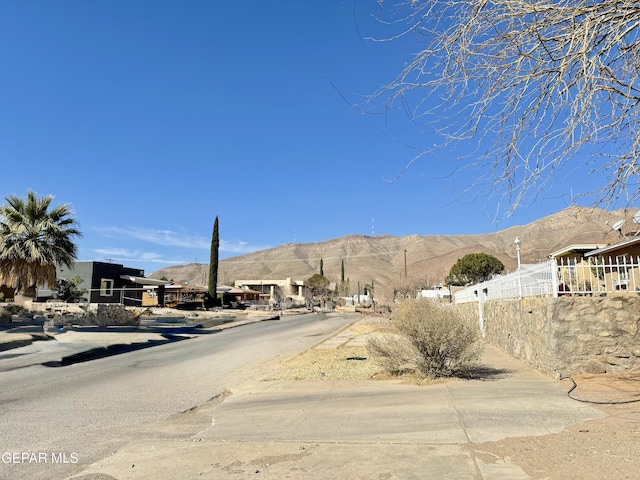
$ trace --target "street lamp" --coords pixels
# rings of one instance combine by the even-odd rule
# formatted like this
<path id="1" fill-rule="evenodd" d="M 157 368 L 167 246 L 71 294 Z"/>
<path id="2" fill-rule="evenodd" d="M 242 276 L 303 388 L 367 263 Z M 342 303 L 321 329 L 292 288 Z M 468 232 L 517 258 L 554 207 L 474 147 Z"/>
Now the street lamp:
<path id="1" fill-rule="evenodd" d="M 520 273 L 521 267 L 520 246 L 521 242 L 519 238 L 517 236 L 514 241 L 515 249 L 516 247 L 517 258 L 518 284 L 519 298 L 522 298 L 522 292 L 521 271 Z"/>

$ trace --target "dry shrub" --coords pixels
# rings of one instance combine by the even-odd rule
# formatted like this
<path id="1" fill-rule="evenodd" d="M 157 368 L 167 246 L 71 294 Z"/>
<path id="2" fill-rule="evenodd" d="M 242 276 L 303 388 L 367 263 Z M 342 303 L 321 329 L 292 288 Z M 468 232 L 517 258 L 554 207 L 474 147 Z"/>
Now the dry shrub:
<path id="1" fill-rule="evenodd" d="M 118 304 L 99 304 L 96 312 L 87 312 L 74 320 L 83 325 L 112 326 L 138 326 L 140 315 L 127 309 L 123 306 Z"/>
<path id="2" fill-rule="evenodd" d="M 367 349 L 369 353 L 381 367 L 393 374 L 398 374 L 415 369 L 429 378 L 457 376 L 467 373 L 470 368 L 479 362 L 483 347 L 479 326 L 474 322 L 460 316 L 447 305 L 437 303 L 428 299 L 402 301 L 392 318 L 393 324 L 397 333 L 373 337 L 367 343 Z"/>
<path id="3" fill-rule="evenodd" d="M 410 341 L 402 335 L 398 334 L 385 334 L 381 335 L 373 335 L 367 340 L 366 347 L 369 354 L 381 368 L 393 375 L 399 375 L 414 371 L 416 367 L 413 362 L 416 355 L 415 349 Z"/>

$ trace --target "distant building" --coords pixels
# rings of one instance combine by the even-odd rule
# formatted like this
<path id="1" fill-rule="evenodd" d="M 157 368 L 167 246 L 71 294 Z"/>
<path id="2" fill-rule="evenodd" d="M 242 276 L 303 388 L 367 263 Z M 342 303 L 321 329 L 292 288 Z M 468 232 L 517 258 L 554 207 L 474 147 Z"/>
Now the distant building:
<path id="1" fill-rule="evenodd" d="M 263 279 L 237 280 L 234 284 L 235 288 L 250 290 L 258 293 L 260 301 L 267 302 L 274 302 L 278 295 L 277 292 L 279 291 L 281 295 L 295 303 L 301 304 L 305 303 L 307 297 L 310 296 L 310 289 L 303 280 L 295 280 L 287 278 L 282 280 L 272 279 Z"/>
<path id="2" fill-rule="evenodd" d="M 223 287 L 218 287 L 218 291 L 223 293 L 224 304 L 229 304 L 235 302 L 254 302 L 256 303 L 260 301 L 261 292 L 256 291 L 246 288 L 240 288 L 228 286 L 221 286 Z"/>
<path id="3" fill-rule="evenodd" d="M 438 299 L 438 300 L 442 299 L 451 300 L 451 293 L 449 289 L 441 285 L 438 286 L 435 286 L 431 289 L 423 289 L 418 292 L 418 298 L 427 298 Z"/>

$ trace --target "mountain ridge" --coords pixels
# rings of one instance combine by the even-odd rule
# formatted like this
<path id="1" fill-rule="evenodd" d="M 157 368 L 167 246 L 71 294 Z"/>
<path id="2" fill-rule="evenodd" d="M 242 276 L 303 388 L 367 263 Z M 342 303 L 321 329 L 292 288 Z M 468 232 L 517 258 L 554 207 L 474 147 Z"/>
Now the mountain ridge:
<path id="1" fill-rule="evenodd" d="M 342 260 L 345 266 L 345 279 L 349 279 L 352 291 L 357 291 L 357 284 L 375 283 L 377 295 L 390 296 L 395 288 L 405 286 L 434 285 L 444 280 L 454 262 L 466 254 L 482 252 L 493 255 L 502 261 L 507 271 L 515 270 L 517 263 L 514 241 L 517 236 L 521 241 L 521 263 L 538 263 L 552 252 L 571 244 L 582 243 L 614 243 L 620 236 L 607 225 L 623 219 L 631 221 L 634 211 L 623 209 L 611 212 L 595 208 L 570 207 L 525 225 L 512 227 L 491 233 L 450 235 L 424 235 L 413 234 L 400 237 L 388 234 L 377 236 L 354 234 L 324 241 L 304 244 L 292 243 L 221 260 L 218 271 L 219 284 L 233 284 L 234 280 L 290 278 L 303 281 L 318 272 L 321 257 L 325 276 L 332 281 L 340 282 Z M 150 274 L 150 278 L 165 277 L 181 283 L 207 286 L 208 264 L 189 263 L 191 264 L 166 267 Z M 406 277 L 405 272 L 405 250 L 406 254 Z"/>

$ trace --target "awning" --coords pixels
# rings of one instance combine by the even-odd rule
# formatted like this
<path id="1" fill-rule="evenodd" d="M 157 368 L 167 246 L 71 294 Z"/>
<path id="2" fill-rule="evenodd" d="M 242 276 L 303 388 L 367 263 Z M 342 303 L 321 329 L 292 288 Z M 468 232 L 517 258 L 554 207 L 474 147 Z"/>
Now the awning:
<path id="1" fill-rule="evenodd" d="M 137 284 L 153 286 L 158 286 L 169 285 L 173 282 L 170 281 L 154 279 L 150 278 L 133 276 L 129 275 L 121 275 L 120 278 Z"/>

